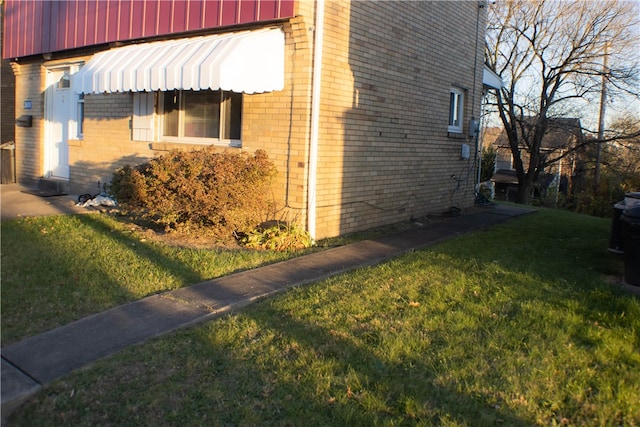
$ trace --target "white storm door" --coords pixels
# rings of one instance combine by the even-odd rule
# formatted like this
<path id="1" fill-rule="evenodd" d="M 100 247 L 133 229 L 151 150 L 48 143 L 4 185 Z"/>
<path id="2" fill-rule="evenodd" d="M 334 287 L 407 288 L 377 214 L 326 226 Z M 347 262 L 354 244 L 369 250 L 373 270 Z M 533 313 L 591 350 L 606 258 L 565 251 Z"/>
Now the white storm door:
<path id="1" fill-rule="evenodd" d="M 45 115 L 46 125 L 45 148 L 45 176 L 69 180 L 69 148 L 68 144 L 70 125 L 77 101 L 71 89 L 70 67 L 65 67 L 48 70 L 48 78 L 47 97 Z"/>

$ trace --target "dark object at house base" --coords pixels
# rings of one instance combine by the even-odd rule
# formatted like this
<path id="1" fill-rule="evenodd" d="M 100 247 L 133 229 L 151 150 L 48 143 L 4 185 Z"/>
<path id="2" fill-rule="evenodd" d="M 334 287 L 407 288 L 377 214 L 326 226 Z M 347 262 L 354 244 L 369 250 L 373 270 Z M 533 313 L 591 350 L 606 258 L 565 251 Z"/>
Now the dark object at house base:
<path id="1" fill-rule="evenodd" d="M 1 162 L 0 166 L 1 174 L 1 183 L 4 184 L 16 183 L 15 168 L 15 146 L 14 142 L 3 143 L 0 150 L 1 156 Z"/>
<path id="2" fill-rule="evenodd" d="M 617 203 L 613 206 L 613 210 L 611 230 L 610 239 L 608 250 L 611 252 L 621 254 L 624 252 L 623 248 L 623 244 L 622 227 L 621 218 L 626 206 L 623 200 Z"/>
<path id="3" fill-rule="evenodd" d="M 621 220 L 622 224 L 622 231 L 624 242 L 624 278 L 626 283 L 635 286 L 640 286 L 640 205 L 624 209 Z"/>

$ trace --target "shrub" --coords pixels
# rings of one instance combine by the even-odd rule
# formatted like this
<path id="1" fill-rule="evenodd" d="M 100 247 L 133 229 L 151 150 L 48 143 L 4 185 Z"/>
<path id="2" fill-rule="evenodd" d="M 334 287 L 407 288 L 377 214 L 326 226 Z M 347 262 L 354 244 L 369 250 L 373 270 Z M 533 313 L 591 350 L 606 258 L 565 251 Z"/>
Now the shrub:
<path id="1" fill-rule="evenodd" d="M 492 177 L 494 173 L 496 165 L 496 159 L 497 153 L 495 149 L 491 146 L 482 149 L 481 166 L 481 173 L 480 182 L 484 182 L 489 181 Z"/>
<path id="2" fill-rule="evenodd" d="M 596 192 L 592 186 L 593 174 L 587 174 L 585 180 L 587 184 L 578 189 L 572 196 L 567 206 L 575 212 L 595 216 L 607 218 L 611 216 L 612 211 L 614 204 L 624 199 L 625 195 L 625 183 L 622 179 L 624 174 L 616 173 L 607 170 L 603 170 L 601 174 L 601 179 Z"/>
<path id="3" fill-rule="evenodd" d="M 112 180 L 111 191 L 121 207 L 138 218 L 163 226 L 167 230 L 178 230 L 184 232 L 198 231 L 209 234 L 230 236 L 235 232 L 247 232 L 252 230 L 266 218 L 271 207 L 269 199 L 269 186 L 276 172 L 264 151 L 258 150 L 255 154 L 218 152 L 211 146 L 200 150 L 190 151 L 174 151 L 135 167 L 124 167 L 115 172 Z"/>
<path id="4" fill-rule="evenodd" d="M 481 182 L 479 185 L 479 193 L 483 196 L 488 200 L 494 200 L 495 198 L 495 185 L 492 181 L 488 180 L 489 181 Z"/>
<path id="5" fill-rule="evenodd" d="M 282 251 L 287 251 L 307 248 L 312 246 L 312 240 L 308 232 L 296 224 L 288 224 L 277 222 L 269 226 L 259 227 L 250 232 L 240 239 L 240 243 L 249 248 Z"/>

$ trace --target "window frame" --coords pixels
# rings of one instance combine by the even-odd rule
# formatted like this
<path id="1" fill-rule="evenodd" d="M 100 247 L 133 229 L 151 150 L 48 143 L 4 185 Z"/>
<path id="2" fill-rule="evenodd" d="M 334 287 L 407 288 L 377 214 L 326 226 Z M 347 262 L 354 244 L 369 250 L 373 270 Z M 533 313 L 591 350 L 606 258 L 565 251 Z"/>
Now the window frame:
<path id="1" fill-rule="evenodd" d="M 63 90 L 68 91 L 74 105 L 68 107 L 71 108 L 68 125 L 68 140 L 83 140 L 85 111 L 84 106 L 84 101 L 85 95 L 77 93 L 73 90 L 72 79 L 74 74 L 81 70 L 85 62 L 76 62 L 74 63 L 68 63 L 48 68 L 48 71 L 66 70 L 61 78 L 55 83 L 57 90 Z"/>
<path id="2" fill-rule="evenodd" d="M 85 95 L 86 94 L 82 93 L 78 95 L 76 106 L 76 127 L 75 131 L 76 139 L 81 140 L 84 136 L 84 129 L 85 107 Z"/>
<path id="3" fill-rule="evenodd" d="M 165 135 L 165 93 L 174 91 L 163 91 L 159 92 L 158 107 L 159 116 L 158 125 L 158 137 L 161 142 L 182 143 L 206 145 L 220 145 L 232 147 L 242 147 L 242 122 L 244 98 L 242 93 L 220 90 L 210 91 L 219 94 L 219 109 L 218 138 L 194 137 L 184 136 L 185 130 L 185 92 L 197 93 L 201 91 L 176 90 L 178 97 L 178 136 Z M 240 116 L 240 139 L 232 139 L 224 138 L 227 114 L 231 114 L 231 107 L 226 107 L 227 100 L 223 97 L 225 93 L 233 93 L 241 96 Z"/>
<path id="4" fill-rule="evenodd" d="M 451 87 L 449 91 L 449 107 L 448 128 L 448 132 L 459 134 L 463 133 L 464 115 L 464 104 L 465 92 L 463 89 L 455 87 Z"/>
<path id="5" fill-rule="evenodd" d="M 496 153 L 495 170 L 513 170 L 513 156 L 508 147 L 498 147 Z"/>

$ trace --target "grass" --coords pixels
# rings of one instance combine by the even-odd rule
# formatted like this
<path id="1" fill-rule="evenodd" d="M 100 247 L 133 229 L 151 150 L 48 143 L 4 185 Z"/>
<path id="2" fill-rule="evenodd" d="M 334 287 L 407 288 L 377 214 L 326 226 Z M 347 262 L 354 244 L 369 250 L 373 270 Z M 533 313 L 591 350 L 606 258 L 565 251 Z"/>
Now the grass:
<path id="1" fill-rule="evenodd" d="M 41 217 L 2 222 L 1 260 L 2 302 L 2 345 L 51 329 L 105 309 L 153 294 L 182 287 L 238 271 L 285 259 L 294 254 L 259 251 L 219 249 L 211 250 L 171 247 L 146 240 L 130 226 L 106 215 L 92 214 L 88 215 Z"/>
<path id="2" fill-rule="evenodd" d="M 2 314 L 1 342 L 3 346 L 35 334 L 43 332 L 115 306 L 154 294 L 190 285 L 239 271 L 283 260 L 304 252 L 279 252 L 221 248 L 217 249 L 195 249 L 164 245 L 147 239 L 132 226 L 113 217 L 99 214 L 29 218 L 1 222 L 1 261 L 0 278 L 2 286 L 0 306 Z M 320 242 L 319 246 L 337 246 L 396 230 L 400 224 Z"/>
<path id="3" fill-rule="evenodd" d="M 49 385 L 10 419 L 10 425 L 365 425 L 526 426 L 533 425 L 640 425 L 640 299 L 606 283 L 609 276 L 620 277 L 621 261 L 606 252 L 610 221 L 544 209 L 536 214 L 366 268 L 297 289 L 249 307 L 240 312 L 133 347 Z"/>

